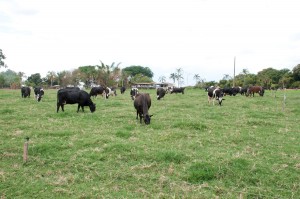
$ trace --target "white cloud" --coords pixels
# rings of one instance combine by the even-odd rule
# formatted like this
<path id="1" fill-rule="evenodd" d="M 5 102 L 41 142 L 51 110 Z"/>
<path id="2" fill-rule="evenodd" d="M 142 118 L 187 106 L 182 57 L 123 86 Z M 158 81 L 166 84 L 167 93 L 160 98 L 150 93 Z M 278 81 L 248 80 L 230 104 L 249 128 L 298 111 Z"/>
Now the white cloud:
<path id="1" fill-rule="evenodd" d="M 0 5 L 0 47 L 7 57 L 6 62 L 11 70 L 24 72 L 28 75 L 38 72 L 44 75 L 49 71 L 57 71 L 68 70 L 84 65 L 98 65 L 100 60 L 107 64 L 122 62 L 121 67 L 126 67 L 132 65 L 139 65 L 151 68 L 155 75 L 155 81 L 162 75 L 167 77 L 178 68 L 182 68 L 185 73 L 185 79 L 190 82 L 194 74 L 198 74 L 207 80 L 219 80 L 226 74 L 233 75 L 233 57 L 237 58 L 236 62 L 237 74 L 246 68 L 253 74 L 267 67 L 271 67 L 279 69 L 286 68 L 291 69 L 300 62 L 299 54 L 300 50 L 299 41 L 300 28 L 298 20 L 300 16 L 298 10 L 300 2 L 293 0 L 230 0 L 226 1 L 218 0 L 130 0 L 126 1 L 116 0 L 88 0 L 82 1 L 60 0 L 46 0 L 42 1 L 32 0 L 25 1 L 19 0 L 1 0 Z"/>

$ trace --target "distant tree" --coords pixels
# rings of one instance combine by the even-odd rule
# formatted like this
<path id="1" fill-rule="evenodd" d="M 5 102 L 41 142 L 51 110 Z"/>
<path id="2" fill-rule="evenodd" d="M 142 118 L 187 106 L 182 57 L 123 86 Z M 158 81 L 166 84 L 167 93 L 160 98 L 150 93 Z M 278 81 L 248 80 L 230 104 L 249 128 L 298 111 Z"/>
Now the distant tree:
<path id="1" fill-rule="evenodd" d="M 195 79 L 196 83 L 197 85 L 200 80 L 200 75 L 199 74 L 195 74 L 193 78 Z"/>
<path id="2" fill-rule="evenodd" d="M 175 73 L 171 73 L 169 78 L 172 79 L 174 84 L 175 84 L 175 82 L 177 78 L 177 74 Z"/>
<path id="3" fill-rule="evenodd" d="M 16 88 L 20 87 L 20 78 L 16 72 L 9 69 L 7 71 L 3 72 L 0 73 L 1 77 L 1 87 L 12 88 Z"/>
<path id="4" fill-rule="evenodd" d="M 164 83 L 166 81 L 166 77 L 164 76 L 160 76 L 158 80 L 159 82 Z"/>
<path id="5" fill-rule="evenodd" d="M 5 55 L 3 53 L 1 48 L 0 50 L 0 68 L 3 67 L 5 67 L 6 69 L 7 66 L 4 62 L 3 60 L 6 59 Z"/>
<path id="6" fill-rule="evenodd" d="M 52 87 L 54 82 L 57 78 L 57 74 L 53 71 L 48 71 L 47 76 L 46 75 L 47 81 L 51 82 L 50 83 L 51 88 Z"/>
<path id="7" fill-rule="evenodd" d="M 177 73 L 176 77 L 178 85 L 178 88 L 182 82 L 182 81 L 184 78 L 183 77 L 183 73 L 182 75 L 183 71 L 182 68 L 179 68 L 175 70 L 177 71 L 176 75 Z"/>
<path id="8" fill-rule="evenodd" d="M 150 68 L 146 67 L 138 66 L 131 66 L 127 67 L 123 69 L 129 76 L 133 77 L 138 74 L 144 74 L 142 75 L 146 76 L 150 78 L 153 78 L 153 74 L 154 75 Z"/>
<path id="9" fill-rule="evenodd" d="M 41 85 L 42 81 L 40 73 L 34 73 L 36 74 L 32 74 L 31 77 L 30 75 L 26 81 L 27 84 L 31 86 L 37 86 Z"/>
<path id="10" fill-rule="evenodd" d="M 152 79 L 147 76 L 146 76 L 142 74 L 138 74 L 136 75 L 130 79 L 130 83 L 152 83 L 153 81 Z"/>
<path id="11" fill-rule="evenodd" d="M 98 83 L 102 84 L 106 86 L 115 86 L 119 80 L 121 75 L 121 70 L 119 67 L 119 65 L 122 63 L 120 62 L 116 66 L 114 61 L 111 65 L 108 65 L 104 64 L 100 59 L 101 65 L 102 66 L 98 66 L 98 75 L 97 80 L 98 78 Z"/>
<path id="12" fill-rule="evenodd" d="M 293 75 L 295 81 L 300 81 L 300 64 L 299 64 L 292 69 Z"/>

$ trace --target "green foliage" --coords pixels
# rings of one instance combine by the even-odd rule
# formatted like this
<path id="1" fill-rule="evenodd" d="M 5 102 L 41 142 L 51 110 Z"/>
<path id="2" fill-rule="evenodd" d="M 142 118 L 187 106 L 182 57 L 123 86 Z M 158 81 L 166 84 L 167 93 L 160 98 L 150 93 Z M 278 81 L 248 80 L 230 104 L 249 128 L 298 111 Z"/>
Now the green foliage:
<path id="1" fill-rule="evenodd" d="M 34 86 L 40 86 L 42 82 L 41 76 L 40 73 L 35 73 L 28 77 L 27 82 L 26 80 L 27 85 Z"/>
<path id="2" fill-rule="evenodd" d="M 136 75 L 130 79 L 130 82 L 133 83 L 142 83 L 140 82 L 145 83 L 149 83 L 153 82 L 153 80 L 147 76 L 145 76 L 142 74 L 138 74 Z"/>
<path id="3" fill-rule="evenodd" d="M 300 81 L 300 64 L 299 64 L 292 69 L 293 75 L 295 81 Z"/>
<path id="4" fill-rule="evenodd" d="M 3 60 L 7 58 L 6 57 L 3 53 L 1 48 L 0 50 L 0 68 L 3 67 L 7 67 L 4 62 Z"/>
<path id="5" fill-rule="evenodd" d="M 131 66 L 123 68 L 123 71 L 125 71 L 127 75 L 134 77 L 135 76 L 139 74 L 142 74 L 144 76 L 148 76 L 146 77 L 152 78 L 154 74 L 153 73 L 149 67 L 135 66 Z"/>
<path id="6" fill-rule="evenodd" d="M 20 78 L 17 73 L 9 69 L 4 72 L 1 72 L 0 75 L 0 87 L 10 88 L 11 86 L 11 85 L 15 84 L 20 85 Z"/>

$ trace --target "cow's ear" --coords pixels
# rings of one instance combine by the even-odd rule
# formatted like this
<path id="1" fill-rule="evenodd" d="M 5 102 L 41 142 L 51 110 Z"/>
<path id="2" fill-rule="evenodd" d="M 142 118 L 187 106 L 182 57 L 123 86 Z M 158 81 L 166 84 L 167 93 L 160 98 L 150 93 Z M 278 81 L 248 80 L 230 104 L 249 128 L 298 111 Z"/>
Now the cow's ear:
<path id="1" fill-rule="evenodd" d="M 154 115 L 149 115 L 149 117 L 152 117 Z"/>

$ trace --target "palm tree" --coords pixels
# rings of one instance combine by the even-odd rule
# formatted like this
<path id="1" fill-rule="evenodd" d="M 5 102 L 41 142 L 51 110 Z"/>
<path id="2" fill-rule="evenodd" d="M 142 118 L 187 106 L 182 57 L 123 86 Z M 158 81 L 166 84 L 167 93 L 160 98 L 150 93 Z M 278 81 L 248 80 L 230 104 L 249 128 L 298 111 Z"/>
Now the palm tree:
<path id="1" fill-rule="evenodd" d="M 164 76 L 160 76 L 158 80 L 159 82 L 164 83 L 166 81 L 166 77 Z"/>
<path id="2" fill-rule="evenodd" d="M 193 78 L 196 80 L 196 85 L 200 80 L 200 75 L 199 74 L 195 74 Z"/>
<path id="3" fill-rule="evenodd" d="M 181 83 L 181 81 L 183 78 L 182 72 L 183 72 L 182 68 L 180 68 L 176 69 L 177 73 L 175 74 L 177 74 L 176 78 L 178 83 L 178 88 L 180 83 Z"/>
<path id="4" fill-rule="evenodd" d="M 174 84 L 175 84 L 175 80 L 177 79 L 177 74 L 175 73 L 171 73 L 169 78 L 172 79 Z"/>

